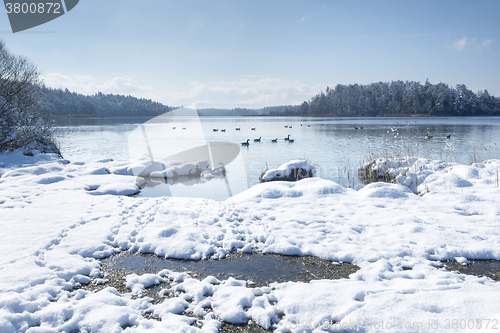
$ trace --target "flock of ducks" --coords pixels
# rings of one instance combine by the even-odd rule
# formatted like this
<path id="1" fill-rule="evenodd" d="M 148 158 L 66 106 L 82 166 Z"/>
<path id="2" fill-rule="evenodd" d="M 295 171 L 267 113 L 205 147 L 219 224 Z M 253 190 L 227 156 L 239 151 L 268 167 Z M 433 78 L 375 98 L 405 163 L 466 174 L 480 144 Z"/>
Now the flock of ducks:
<path id="1" fill-rule="evenodd" d="M 287 134 L 289 135 L 282 140 L 287 141 L 290 143 L 293 143 L 294 141 L 295 140 L 290 138 L 290 134 Z M 241 143 L 242 146 L 249 146 L 250 144 L 250 139 L 245 140 L 247 141 Z M 254 142 L 259 143 L 261 142 L 262 137 L 257 138 L 259 139 L 254 139 Z M 272 143 L 276 143 L 278 142 L 278 138 L 276 138 L 271 140 Z"/>
<path id="2" fill-rule="evenodd" d="M 294 139 L 290 138 L 290 134 L 287 134 L 289 135 L 282 140 L 289 142 L 287 143 L 294 143 L 295 141 Z M 247 148 L 250 144 L 251 139 L 247 139 L 246 141 L 241 143 L 242 146 L 247 146 Z M 220 129 L 220 132 L 226 132 L 226 129 L 213 128 L 213 132 L 218 132 Z M 258 143 L 262 142 L 262 136 L 258 138 L 253 140 L 254 142 Z M 278 138 L 276 138 L 271 140 L 271 143 L 276 143 L 278 142 Z M 289 129 L 294 127 L 291 125 L 285 125 L 284 127 Z M 236 127 L 235 130 L 237 131 L 241 131 L 241 127 Z M 256 130 L 256 127 L 251 127 L 251 130 L 254 131 Z M 312 125 L 306 125 L 309 127 Z"/>
<path id="3" fill-rule="evenodd" d="M 287 134 L 289 135 L 282 140 L 292 143 L 295 142 L 293 141 L 295 140 L 290 138 L 290 134 Z M 428 140 L 432 139 L 433 137 L 428 131 L 426 135 L 425 134 L 425 139 Z M 242 146 L 249 146 L 250 144 L 250 139 L 245 140 L 247 141 L 241 143 Z M 254 142 L 260 143 L 262 138 L 262 137 L 257 138 L 259 139 L 254 139 Z M 278 138 L 276 138 L 271 140 L 272 143 L 276 143 L 278 142 Z M 284 127 L 290 129 L 294 127 L 291 125 L 285 125 Z M 449 134 L 444 137 L 447 139 L 451 139 L 451 134 L 450 136 Z M 217 132 L 220 130 L 217 128 L 213 128 L 213 132 Z M 241 131 L 241 127 L 236 127 L 235 130 L 237 131 Z M 364 128 L 362 127 L 354 127 L 355 130 L 362 129 Z M 256 127 L 251 127 L 251 130 L 254 131 L 256 130 Z M 226 129 L 220 129 L 221 132 L 226 132 Z M 174 131 L 177 127 L 171 127 Z M 186 130 L 186 127 L 182 127 L 183 130 Z M 311 127 L 311 125 L 307 125 L 307 127 Z M 302 123 L 301 126 L 303 126 Z"/>
<path id="4" fill-rule="evenodd" d="M 429 132 L 428 130 L 425 137 L 426 140 L 429 140 L 433 138 L 433 137 Z M 447 139 L 451 139 L 451 135 L 449 134 L 444 137 Z"/>

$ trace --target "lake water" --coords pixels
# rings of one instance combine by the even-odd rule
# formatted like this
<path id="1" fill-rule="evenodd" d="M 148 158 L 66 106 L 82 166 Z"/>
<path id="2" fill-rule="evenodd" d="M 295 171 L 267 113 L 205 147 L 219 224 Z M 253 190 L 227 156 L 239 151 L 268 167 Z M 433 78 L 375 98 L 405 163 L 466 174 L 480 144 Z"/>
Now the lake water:
<path id="1" fill-rule="evenodd" d="M 396 157 L 408 155 L 464 163 L 500 158 L 500 117 L 444 118 L 323 118 L 301 117 L 201 117 L 184 117 L 172 119 L 166 118 L 156 121 L 154 135 L 149 134 L 147 138 L 153 145 L 174 153 L 210 142 L 226 142 L 235 143 L 241 148 L 237 165 L 230 173 L 235 174 L 242 172 L 246 177 L 246 186 L 257 185 L 261 173 L 268 168 L 274 168 L 292 159 L 306 159 L 315 166 L 319 177 L 332 180 L 346 187 L 358 188 L 362 186 L 357 178 L 357 170 L 360 165 L 376 157 Z M 58 138 L 63 156 L 71 161 L 92 162 L 104 158 L 127 159 L 142 152 L 138 149 L 131 149 L 135 142 L 130 133 L 140 133 L 140 127 L 148 118 L 129 118 L 93 119 L 67 119 L 58 121 Z M 157 191 L 143 191 L 143 195 L 169 195 L 161 188 Z M 223 189 L 227 187 L 223 179 L 215 179 L 213 184 L 219 182 Z M 177 186 L 177 194 L 188 196 L 181 186 Z M 250 144 L 247 148 L 239 145 L 250 138 Z M 283 139 L 289 135 L 295 141 L 291 144 Z M 203 193 L 203 185 L 188 185 L 200 187 L 196 192 Z M 253 142 L 261 136 L 261 143 Z M 270 142 L 278 137 L 278 143 Z M 211 193 L 213 186 L 205 190 Z M 431 135 L 432 139 L 426 139 L 426 135 Z"/>

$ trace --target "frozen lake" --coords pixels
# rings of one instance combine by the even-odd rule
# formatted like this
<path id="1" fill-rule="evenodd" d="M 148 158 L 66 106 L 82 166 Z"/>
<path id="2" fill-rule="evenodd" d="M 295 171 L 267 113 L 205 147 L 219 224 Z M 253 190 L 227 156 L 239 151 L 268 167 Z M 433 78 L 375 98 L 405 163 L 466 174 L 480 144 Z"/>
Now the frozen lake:
<path id="1" fill-rule="evenodd" d="M 500 158 L 500 117 L 438 118 L 324 118 L 302 117 L 213 117 L 188 118 L 157 124 L 168 136 L 164 143 L 165 147 L 185 147 L 189 150 L 191 140 L 211 142 L 227 142 L 234 143 L 241 147 L 241 157 L 249 186 L 255 185 L 262 171 L 268 168 L 274 168 L 292 159 L 306 159 L 316 166 L 319 177 L 335 181 L 343 186 L 357 188 L 362 186 L 357 178 L 357 170 L 360 165 L 376 157 L 395 157 L 408 155 L 468 164 L 474 162 L 492 158 Z M 149 118 L 129 118 L 93 119 L 58 119 L 58 138 L 63 156 L 72 161 L 92 162 L 103 158 L 122 159 L 135 158 L 129 155 L 129 134 Z M 239 145 L 250 138 L 250 144 L 247 148 Z M 289 135 L 295 141 L 291 144 L 283 139 Z M 261 136 L 261 143 L 253 142 Z M 278 142 L 274 143 L 270 140 L 277 138 Z M 426 139 L 426 134 L 433 137 Z"/>

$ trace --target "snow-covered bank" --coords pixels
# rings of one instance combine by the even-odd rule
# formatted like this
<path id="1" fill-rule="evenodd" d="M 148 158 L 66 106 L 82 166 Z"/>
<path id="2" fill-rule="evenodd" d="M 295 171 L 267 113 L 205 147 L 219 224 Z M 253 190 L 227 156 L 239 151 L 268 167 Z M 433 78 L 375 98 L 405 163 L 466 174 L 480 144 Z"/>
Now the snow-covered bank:
<path id="1" fill-rule="evenodd" d="M 472 186 L 468 179 L 478 179 L 483 178 L 486 183 L 490 184 L 494 183 L 496 187 L 499 187 L 499 181 L 500 169 L 498 165 L 495 161 L 486 161 L 482 163 L 475 163 L 470 166 L 465 166 L 454 163 L 447 163 L 442 161 L 430 160 L 423 158 L 408 157 L 404 158 L 382 158 L 376 159 L 363 165 L 359 169 L 359 175 L 367 180 L 377 180 L 398 183 L 410 189 L 413 193 L 420 194 L 424 194 L 430 192 L 433 187 L 446 190 L 446 188 L 462 188 Z M 444 173 L 435 173 L 442 169 Z"/>
<path id="2" fill-rule="evenodd" d="M 221 320 L 238 323 L 251 319 L 263 327 L 281 332 L 340 331 L 458 331 L 459 325 L 481 325 L 484 332 L 488 320 L 490 332 L 500 327 L 500 284 L 489 279 L 448 272 L 440 268 L 436 260 L 453 259 L 500 259 L 500 190 L 498 186 L 499 159 L 469 166 L 427 161 L 425 179 L 419 183 L 419 196 L 399 184 L 373 183 L 358 191 L 342 187 L 330 181 L 312 178 L 293 183 L 277 182 L 259 184 L 225 201 L 182 198 L 135 198 L 123 196 L 120 190 L 137 188 L 136 179 L 131 172 L 135 161 L 102 161 L 89 164 L 71 163 L 43 154 L 29 157 L 16 153 L 0 155 L 0 332 L 68 332 L 76 330 L 92 332 L 148 331 L 152 330 L 217 332 Z M 264 288 L 252 288 L 247 282 L 231 279 L 220 281 L 213 277 L 199 281 L 184 273 L 165 271 L 143 276 L 128 276 L 126 280 L 130 293 L 122 295 L 112 288 L 94 292 L 73 289 L 94 279 L 102 278 L 98 259 L 122 250 L 138 251 L 176 258 L 196 259 L 222 257 L 231 251 L 256 251 L 317 256 L 328 260 L 352 262 L 362 268 L 348 279 L 303 282 L 276 283 Z M 166 279 L 173 283 L 172 289 L 163 291 L 165 302 L 153 305 L 149 299 L 140 297 L 142 288 Z"/>

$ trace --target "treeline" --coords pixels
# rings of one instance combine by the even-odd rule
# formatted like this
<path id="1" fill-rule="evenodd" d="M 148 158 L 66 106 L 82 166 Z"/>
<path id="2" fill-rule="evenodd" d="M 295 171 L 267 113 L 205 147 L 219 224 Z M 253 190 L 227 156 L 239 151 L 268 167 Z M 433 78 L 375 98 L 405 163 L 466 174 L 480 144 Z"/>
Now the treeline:
<path id="1" fill-rule="evenodd" d="M 90 96 L 72 92 L 67 89 L 54 89 L 43 87 L 42 90 L 43 95 L 42 102 L 52 115 L 59 116 L 98 116 L 102 117 L 109 116 L 157 116 L 174 109 L 174 108 L 165 105 L 148 99 L 138 98 L 130 96 L 98 93 Z"/>
<path id="2" fill-rule="evenodd" d="M 490 95 L 487 90 L 475 93 L 462 84 L 453 88 L 443 83 L 432 84 L 427 81 L 423 84 L 413 81 L 394 81 L 373 83 L 368 85 L 353 84 L 349 85 L 337 85 L 334 89 L 329 88 L 299 105 L 275 106 L 258 109 L 237 108 L 232 110 L 222 109 L 205 109 L 199 110 L 200 116 L 243 116 L 247 115 L 278 116 L 330 116 L 353 117 L 402 116 L 490 116 L 495 115 L 500 116 L 500 98 Z M 42 86 L 43 102 L 52 115 L 93 116 L 158 116 L 175 108 L 147 99 L 141 99 L 129 96 L 98 93 L 90 96 L 59 89 L 52 89 Z"/>
<path id="3" fill-rule="evenodd" d="M 345 116 L 349 117 L 366 116 L 374 117 L 379 116 L 487 116 L 500 115 L 500 99 L 489 94 L 487 90 L 474 93 L 463 84 L 457 85 L 454 89 L 443 83 L 432 84 L 428 81 L 424 84 L 412 81 L 394 81 L 392 82 L 381 82 L 364 85 L 353 84 L 349 85 L 337 85 L 334 89 L 326 88 L 326 92 L 322 92 L 314 97 L 308 102 L 304 102 L 298 106 L 285 108 L 288 114 L 299 115 L 326 116 Z"/>

